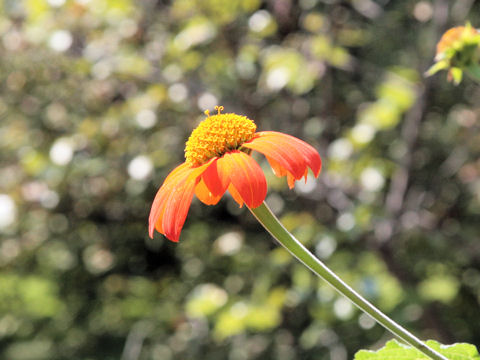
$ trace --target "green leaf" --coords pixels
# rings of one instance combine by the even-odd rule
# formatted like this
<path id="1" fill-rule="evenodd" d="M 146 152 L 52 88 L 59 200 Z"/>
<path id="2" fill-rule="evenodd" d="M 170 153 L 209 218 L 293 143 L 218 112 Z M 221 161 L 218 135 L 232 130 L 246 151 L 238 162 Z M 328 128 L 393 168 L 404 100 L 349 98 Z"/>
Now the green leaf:
<path id="1" fill-rule="evenodd" d="M 416 360 L 429 359 L 427 356 L 421 353 L 416 349 L 412 347 L 404 345 L 395 340 L 391 340 L 382 348 L 376 351 L 362 350 L 358 351 L 355 355 L 354 360 Z M 480 360 L 480 355 L 476 347 L 473 345 L 465 343 L 459 343 L 451 345 L 443 345 L 433 340 L 428 340 L 426 344 L 439 352 L 450 360 Z"/>
<path id="2" fill-rule="evenodd" d="M 480 81 L 480 65 L 472 65 L 465 70 L 468 75 L 474 79 L 478 81 Z"/>

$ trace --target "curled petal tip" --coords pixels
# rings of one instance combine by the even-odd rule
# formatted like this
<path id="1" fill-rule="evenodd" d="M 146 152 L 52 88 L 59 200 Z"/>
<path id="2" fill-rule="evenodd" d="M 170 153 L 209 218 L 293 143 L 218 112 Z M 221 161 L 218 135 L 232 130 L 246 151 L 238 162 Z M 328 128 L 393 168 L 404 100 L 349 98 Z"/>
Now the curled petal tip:
<path id="1" fill-rule="evenodd" d="M 175 236 L 173 235 L 167 236 L 167 234 L 164 235 L 170 240 L 170 241 L 178 243 L 179 241 L 180 233 Z"/>

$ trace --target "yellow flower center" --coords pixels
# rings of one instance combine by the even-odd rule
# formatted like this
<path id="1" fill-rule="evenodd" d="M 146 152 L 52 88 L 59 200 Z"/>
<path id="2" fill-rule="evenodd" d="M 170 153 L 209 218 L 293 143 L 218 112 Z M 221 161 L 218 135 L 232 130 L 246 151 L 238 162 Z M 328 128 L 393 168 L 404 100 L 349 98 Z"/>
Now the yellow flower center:
<path id="1" fill-rule="evenodd" d="M 256 130 L 256 126 L 253 121 L 244 116 L 242 116 L 232 113 L 222 114 L 223 106 L 214 108 L 219 112 L 215 115 L 210 116 L 208 109 L 205 113 L 208 117 L 203 121 L 194 129 L 186 143 L 185 152 L 186 162 L 192 166 L 198 166 L 206 162 L 216 156 L 221 156 L 231 150 L 238 149 L 243 143 L 252 139 Z"/>

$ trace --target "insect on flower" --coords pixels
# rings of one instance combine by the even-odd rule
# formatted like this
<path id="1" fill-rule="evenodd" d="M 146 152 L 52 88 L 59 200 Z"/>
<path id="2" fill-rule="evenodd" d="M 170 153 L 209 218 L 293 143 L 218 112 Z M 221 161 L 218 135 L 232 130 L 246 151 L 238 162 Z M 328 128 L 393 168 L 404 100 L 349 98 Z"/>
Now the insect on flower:
<path id="1" fill-rule="evenodd" d="M 199 200 L 208 205 L 214 205 L 218 202 L 227 189 L 233 198 L 241 207 L 244 203 L 252 209 L 261 205 L 265 199 L 267 191 L 266 179 L 261 168 L 250 155 L 253 150 L 265 155 L 275 174 L 280 177 L 286 176 L 289 187 L 293 188 L 295 181 L 307 176 L 309 167 L 317 178 L 321 169 L 321 159 L 318 153 L 312 146 L 290 135 L 271 131 L 256 132 L 256 124 L 247 117 L 231 113 L 221 113 L 223 106 L 214 108 L 219 112 L 212 116 L 205 110 L 206 117 L 190 135 L 185 148 L 185 162 L 174 169 L 167 177 L 157 193 L 151 208 L 149 219 L 149 234 L 152 238 L 155 230 L 165 235 L 168 239 L 178 242 L 194 193 Z"/>

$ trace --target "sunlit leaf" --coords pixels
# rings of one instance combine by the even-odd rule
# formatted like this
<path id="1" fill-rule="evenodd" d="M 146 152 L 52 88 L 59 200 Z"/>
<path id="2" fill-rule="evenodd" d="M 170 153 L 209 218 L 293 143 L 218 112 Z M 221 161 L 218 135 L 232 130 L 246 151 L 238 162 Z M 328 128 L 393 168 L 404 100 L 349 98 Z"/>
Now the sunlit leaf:
<path id="1" fill-rule="evenodd" d="M 377 351 L 372 351 L 362 350 L 356 353 L 354 359 L 357 360 L 385 360 L 389 359 L 394 360 L 411 360 L 430 359 L 428 357 L 417 350 L 413 348 L 399 343 L 395 340 L 390 340 L 384 347 Z M 476 360 L 480 359 L 480 355 L 474 345 L 460 343 L 446 346 L 430 339 L 426 344 L 444 355 L 450 360 Z"/>

